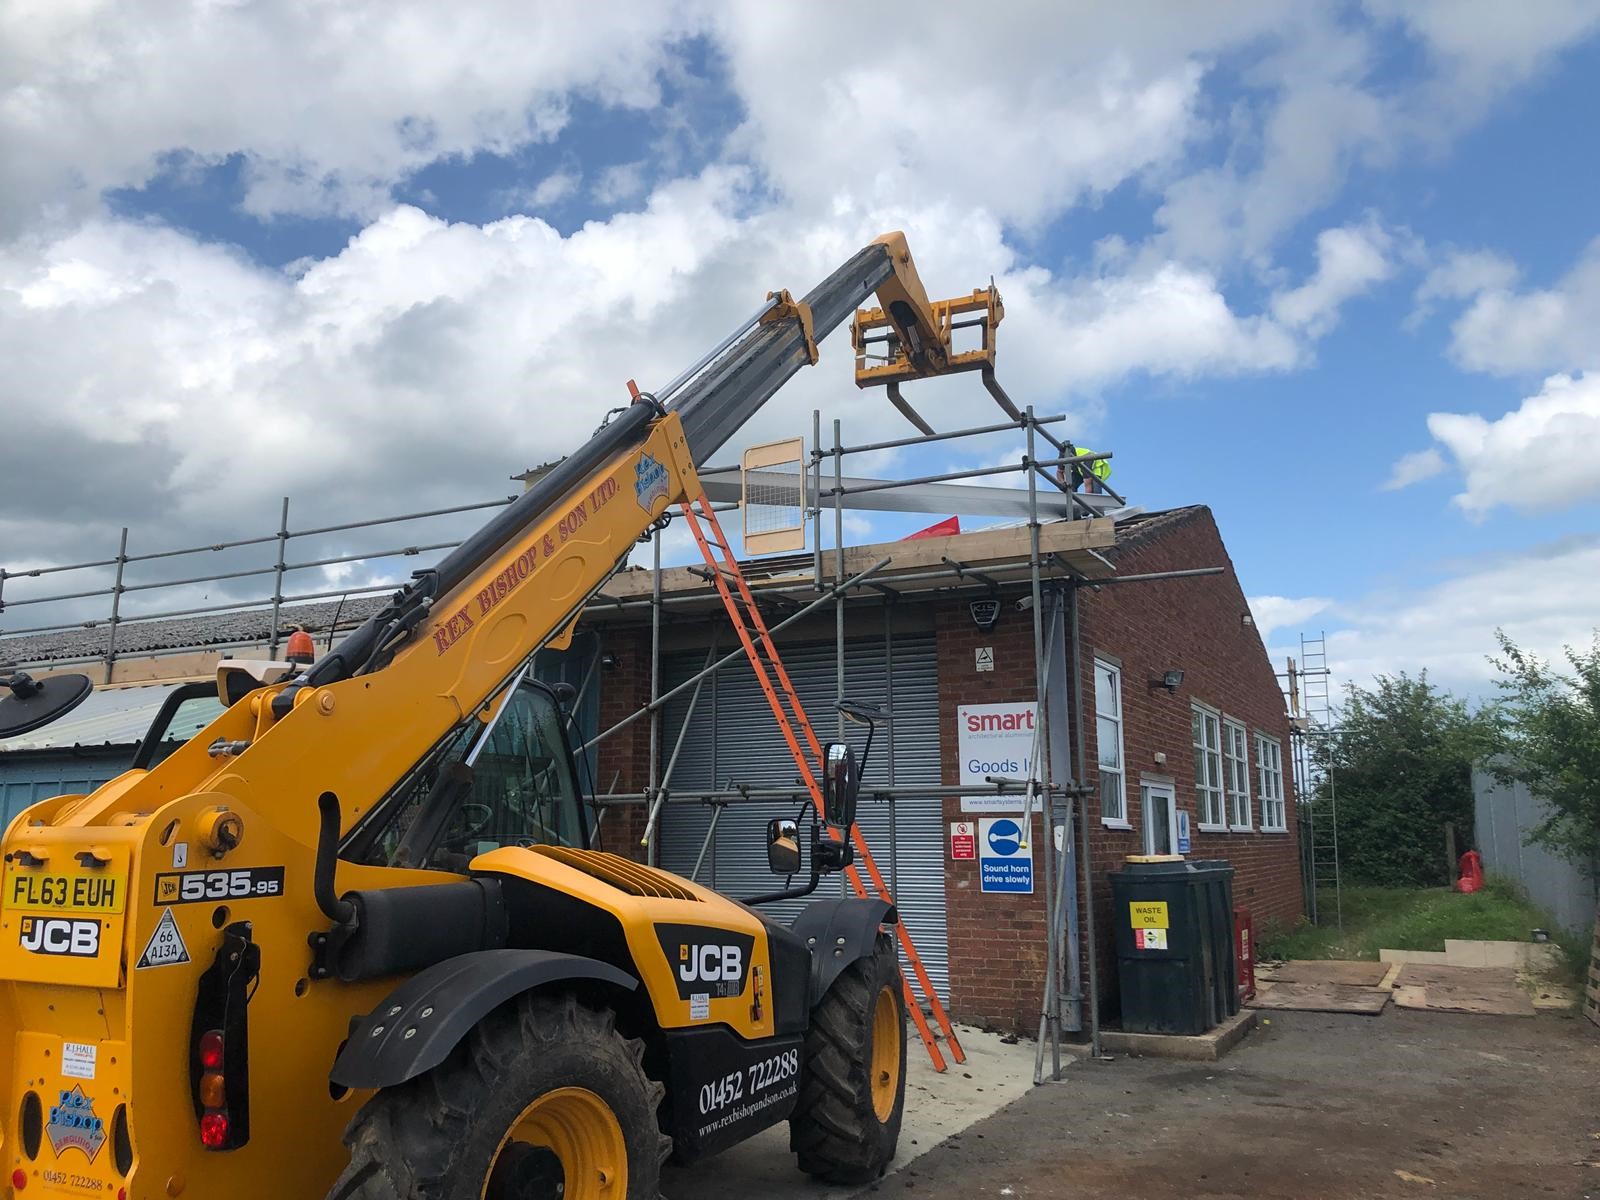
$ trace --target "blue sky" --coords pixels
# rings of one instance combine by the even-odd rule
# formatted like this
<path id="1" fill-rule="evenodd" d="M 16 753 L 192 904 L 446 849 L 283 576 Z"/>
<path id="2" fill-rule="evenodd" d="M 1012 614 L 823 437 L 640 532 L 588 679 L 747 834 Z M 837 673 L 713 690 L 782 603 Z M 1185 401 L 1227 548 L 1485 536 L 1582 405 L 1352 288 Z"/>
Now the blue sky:
<path id="1" fill-rule="evenodd" d="M 14 477 L 0 484 L 0 560 L 10 566 L 87 557 L 123 522 L 168 545 L 269 525 L 281 493 L 320 523 L 496 495 L 510 472 L 571 449 L 632 378 L 663 381 L 774 285 L 801 291 L 873 232 L 904 227 L 931 291 L 957 294 L 996 275 L 1007 302 L 999 375 L 1019 401 L 1070 414 L 1072 437 L 1117 454 L 1114 481 L 1137 505 L 1211 504 L 1275 654 L 1324 627 L 1342 679 L 1427 667 L 1451 687 L 1484 691 L 1496 626 L 1547 654 L 1593 635 L 1600 483 L 1589 449 L 1600 436 L 1600 155 L 1600 4 L 1380 1 L 1292 10 L 1266 1 L 1206 10 L 1017 4 L 983 22 L 939 9 L 889 42 L 864 38 L 843 11 L 701 6 L 482 3 L 350 5 L 331 27 L 293 5 L 175 6 L 145 20 L 118 6 L 11 5 L 0 21 L 0 328 L 13 457 L 113 463 L 65 505 Z M 881 398 L 854 393 L 842 334 L 748 432 L 751 439 L 809 429 L 812 406 L 845 418 L 850 441 L 907 433 Z M 946 446 L 871 465 L 910 474 L 999 460 L 1019 444 L 1002 436 L 966 455 Z M 987 422 L 994 411 L 972 380 L 922 392 L 937 425 Z M 855 519 L 852 538 L 891 536 L 922 519 Z"/>

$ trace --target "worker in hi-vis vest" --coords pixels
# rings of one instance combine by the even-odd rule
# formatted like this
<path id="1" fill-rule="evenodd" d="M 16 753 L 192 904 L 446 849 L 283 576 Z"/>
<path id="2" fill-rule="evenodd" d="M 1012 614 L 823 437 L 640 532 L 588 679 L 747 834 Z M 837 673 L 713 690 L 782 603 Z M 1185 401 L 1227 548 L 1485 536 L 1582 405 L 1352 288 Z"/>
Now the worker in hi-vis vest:
<path id="1" fill-rule="evenodd" d="M 1085 485 L 1085 491 L 1092 494 L 1102 492 L 1101 482 L 1107 480 L 1111 473 L 1111 463 L 1109 459 L 1098 459 L 1091 462 L 1073 463 L 1066 469 L 1070 471 L 1070 490 L 1076 492 L 1081 485 Z M 1076 457 L 1097 454 L 1095 450 L 1067 443 L 1067 457 Z"/>

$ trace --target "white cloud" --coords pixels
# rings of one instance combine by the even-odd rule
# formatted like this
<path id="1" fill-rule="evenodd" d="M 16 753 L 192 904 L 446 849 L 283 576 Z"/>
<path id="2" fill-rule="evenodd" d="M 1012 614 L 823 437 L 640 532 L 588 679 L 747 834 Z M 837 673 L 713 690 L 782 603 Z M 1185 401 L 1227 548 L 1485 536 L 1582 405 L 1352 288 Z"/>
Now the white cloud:
<path id="1" fill-rule="evenodd" d="M 1354 165 L 1388 161 L 1400 136 L 1396 110 L 1410 94 L 1402 88 L 1385 97 L 1366 87 L 1377 53 L 1366 30 L 1340 26 L 1328 9 L 1306 6 L 1292 9 L 1279 5 L 1272 30 L 1263 30 L 1264 53 L 1246 70 L 1246 82 L 1259 99 L 1239 99 L 1212 131 L 1227 144 L 1223 161 L 1184 172 L 1167 185 L 1156 217 L 1169 253 L 1213 263 L 1228 263 L 1240 258 L 1264 267 L 1276 242 L 1295 222 L 1325 205 Z"/>
<path id="2" fill-rule="evenodd" d="M 1526 398 L 1517 409 L 1492 422 L 1477 414 L 1434 413 L 1428 417 L 1428 429 L 1450 454 L 1463 475 L 1464 489 L 1453 501 L 1470 516 L 1479 517 L 1501 504 L 1529 513 L 1565 507 L 1600 494 L 1600 470 L 1596 467 L 1595 448 L 1600 445 L 1600 372 L 1574 376 L 1556 375 L 1545 380 L 1539 393 Z"/>
<path id="3" fill-rule="evenodd" d="M 1242 371 L 1290 369 L 1300 361 L 1301 349 L 1295 338 L 1270 318 L 1233 313 L 1213 276 L 1170 261 L 1149 272 L 1109 275 L 1074 283 L 1050 305 L 1056 339 L 1052 349 L 1066 378 L 1087 386 L 1105 385 L 1135 371 L 1183 376 L 1201 373 L 1233 374 Z"/>
<path id="4" fill-rule="evenodd" d="M 640 197 L 646 191 L 645 165 L 642 161 L 610 166 L 602 171 L 591 192 L 594 199 L 605 207 L 628 203 Z"/>
<path id="5" fill-rule="evenodd" d="M 1366 8 L 1379 18 L 1402 22 L 1442 66 L 1467 75 L 1473 88 L 1491 90 L 1528 75 L 1546 65 L 1550 56 L 1600 27 L 1600 12 L 1590 0 L 1541 0 L 1537 4 L 1517 6 L 1498 0 L 1364 0 Z"/>
<path id="6" fill-rule="evenodd" d="M 1248 602 L 1257 629 L 1264 643 L 1268 643 L 1278 629 L 1301 629 L 1310 618 L 1326 612 L 1332 607 L 1332 600 L 1319 597 L 1303 597 L 1295 598 L 1271 595 L 1249 597 Z"/>
<path id="7" fill-rule="evenodd" d="M 1473 300 L 1452 327 L 1452 355 L 1467 369 L 1502 374 L 1600 367 L 1600 248 L 1600 237 L 1591 242 L 1568 273 L 1549 288 L 1517 292 L 1512 285 L 1515 275 L 1504 262 L 1496 269 L 1488 257 L 1475 278 L 1468 271 L 1457 294 L 1474 294 Z"/>
<path id="8" fill-rule="evenodd" d="M 1311 278 L 1297 288 L 1276 294 L 1271 301 L 1272 314 L 1286 326 L 1320 337 L 1335 325 L 1342 305 L 1391 276 L 1394 268 L 1389 256 L 1394 239 L 1370 218 L 1365 224 L 1325 230 L 1317 237 L 1317 269 Z"/>
<path id="9" fill-rule="evenodd" d="M 0 397 L 11 445 L 33 447 L 29 462 L 115 460 L 115 500 L 88 489 L 70 514 L 41 509 L 18 478 L 7 485 L 6 509 L 21 520 L 5 551 L 11 563 L 100 544 L 107 523 L 123 520 L 162 542 L 213 538 L 270 513 L 282 494 L 332 520 L 500 495 L 510 472 L 568 451 L 624 396 L 628 377 L 657 386 L 710 345 L 772 285 L 804 292 L 886 224 L 905 225 L 931 291 L 957 294 L 995 275 L 1007 301 L 1000 379 L 1040 408 L 1094 413 L 1097 392 L 1132 373 L 1176 377 L 1286 370 L 1301 360 L 1306 342 L 1267 316 L 1235 312 L 1212 277 L 1171 263 L 1079 278 L 1021 264 L 992 217 L 939 204 L 850 219 L 752 206 L 749 172 L 717 168 L 658 188 L 640 210 L 561 235 L 540 219 L 516 215 L 481 226 L 447 223 L 409 207 L 391 208 L 337 253 L 278 273 L 167 228 L 102 216 L 61 237 L 35 236 L 0 246 Z M 740 435 L 746 442 L 809 432 L 811 407 L 845 418 L 850 439 L 874 440 L 907 432 L 880 394 L 855 391 L 843 332 L 823 343 L 823 364 L 804 371 Z M 908 387 L 908 396 L 938 429 L 993 420 L 995 408 L 973 375 Z"/>
<path id="10" fill-rule="evenodd" d="M 1380 487 L 1380 491 L 1396 491 L 1436 476 L 1446 469 L 1445 459 L 1434 446 L 1423 450 L 1405 454 L 1395 462 L 1388 478 Z"/>
<path id="11" fill-rule="evenodd" d="M 559 170 L 547 175 L 532 187 L 508 189 L 497 193 L 498 202 L 503 211 L 537 212 L 552 207 L 576 195 L 583 181 L 582 173 L 574 170 Z"/>
<path id="12" fill-rule="evenodd" d="M 7 560 L 62 557 L 110 523 L 148 521 L 174 541 L 191 531 L 232 532 L 287 493 L 337 519 L 501 493 L 508 472 L 570 449 L 636 377 L 645 386 L 676 374 L 774 285 L 803 291 L 878 231 L 906 227 L 931 292 L 955 295 L 996 275 L 1007 301 L 1000 376 L 1017 397 L 1094 417 L 1099 392 L 1125 379 L 1288 371 L 1304 364 L 1345 303 L 1388 277 L 1398 241 L 1373 221 L 1322 232 L 1314 273 L 1258 311 L 1229 293 L 1241 265 L 1274 286 L 1273 243 L 1335 193 L 1351 165 L 1386 162 L 1449 96 L 1371 86 L 1372 31 L 1355 18 L 1263 0 L 1176 8 L 1158 20 L 1127 3 L 1001 5 L 983 19 L 937 4 L 888 40 L 792 6 L 490 2 L 447 8 L 416 0 L 314 6 L 17 0 L 0 9 L 0 331 L 8 464 L 1 530 Z M 601 176 L 563 151 L 525 195 L 535 210 L 592 189 L 637 211 L 591 222 L 566 238 L 535 217 L 453 225 L 392 202 L 393 188 L 424 165 L 538 147 L 564 130 L 575 101 L 658 113 L 662 81 L 686 70 L 683 40 L 704 33 L 744 120 L 727 146 L 701 145 L 717 166 L 673 180 L 660 152 Z M 357 214 L 363 227 L 340 252 L 275 272 L 185 234 L 107 215 L 103 192 L 215 164 L 238 155 L 249 213 Z M 808 431 L 811 407 L 844 416 L 861 440 L 907 432 L 880 397 L 851 388 L 842 333 L 832 335 L 820 367 L 804 371 L 743 435 L 751 440 Z M 1127 185 L 1161 197 L 1165 235 L 1130 246 L 1107 238 L 1090 264 L 1034 262 L 1031 235 L 1064 213 Z M 994 417 L 993 406 L 971 376 L 908 388 L 912 401 L 940 429 Z M 1514 86 L 1567 34 L 1538 16 L 1494 81 L 1468 72 L 1475 96 Z M 61 461 L 97 464 L 66 501 L 28 479 Z M 1222 114 L 1204 85 L 1225 59 L 1244 87 Z M 1486 38 L 1470 61 L 1498 63 Z"/>
<path id="13" fill-rule="evenodd" d="M 1445 254 L 1442 261 L 1430 271 L 1416 291 L 1416 299 L 1420 306 L 1439 299 L 1462 300 L 1470 298 L 1483 291 L 1508 289 L 1516 282 L 1519 273 L 1515 263 L 1503 255 L 1490 251 L 1469 251 L 1451 250 Z"/>
<path id="14" fill-rule="evenodd" d="M 1208 132 L 1224 144 L 1223 161 L 1174 173 L 1157 214 L 1165 252 L 1210 263 L 1226 263 L 1239 256 L 1264 268 L 1277 241 L 1300 220 L 1326 205 L 1352 171 L 1388 167 L 1402 160 L 1440 156 L 1507 94 L 1539 78 L 1556 55 L 1592 35 L 1600 23 L 1600 10 L 1586 0 L 1560 0 L 1523 7 L 1490 0 L 1370 0 L 1364 7 L 1377 26 L 1342 19 L 1334 6 L 1277 6 L 1254 40 L 1257 53 L 1241 71 L 1248 93 L 1211 118 Z M 1402 29 L 1423 49 L 1422 64 L 1395 76 L 1395 48 L 1386 34 Z M 1196 12 L 1215 13 L 1219 6 L 1200 6 Z"/>
<path id="15" fill-rule="evenodd" d="M 1497 652 L 1495 629 L 1502 628 L 1520 645 L 1546 657 L 1559 657 L 1563 644 L 1588 644 L 1600 622 L 1592 599 L 1600 586 L 1600 542 L 1590 537 L 1535 547 L 1521 553 L 1501 554 L 1460 568 L 1440 581 L 1421 589 L 1378 593 L 1339 607 L 1336 618 L 1344 627 L 1328 633 L 1329 664 L 1337 683 L 1352 681 L 1366 685 L 1376 674 L 1427 669 L 1432 679 L 1451 689 L 1486 696 L 1492 693 L 1494 672 L 1488 658 Z"/>
<path id="16" fill-rule="evenodd" d="M 387 205 L 391 187 L 424 164 L 481 151 L 503 153 L 551 139 L 566 125 L 571 96 L 587 95 L 607 105 L 647 110 L 661 101 L 657 79 L 677 40 L 700 26 L 685 3 L 610 5 L 598 9 L 583 0 L 547 0 L 534 7 L 511 0 L 445 6 L 426 0 L 354 0 L 338 5 L 125 3 L 118 0 L 15 0 L 0 9 L 0 124 L 0 212 L 13 228 L 59 207 L 92 210 L 102 189 L 141 184 L 166 168 L 244 155 L 249 212 L 374 214 Z"/>
<path id="17" fill-rule="evenodd" d="M 802 208 L 869 208 L 936 192 L 960 207 L 982 207 L 1009 221 L 1031 226 L 1180 152 L 1191 133 L 1205 56 L 1269 25 L 1271 5 L 1252 2 L 1206 13 L 1176 10 L 1146 21 L 1121 4 L 1084 5 L 1026 4 L 994 7 L 979 22 L 957 5 L 926 5 L 915 22 L 890 36 L 872 36 L 850 21 L 817 20 L 814 10 L 794 5 L 728 5 L 717 8 L 717 34 L 748 116 L 738 138 L 786 197 Z"/>

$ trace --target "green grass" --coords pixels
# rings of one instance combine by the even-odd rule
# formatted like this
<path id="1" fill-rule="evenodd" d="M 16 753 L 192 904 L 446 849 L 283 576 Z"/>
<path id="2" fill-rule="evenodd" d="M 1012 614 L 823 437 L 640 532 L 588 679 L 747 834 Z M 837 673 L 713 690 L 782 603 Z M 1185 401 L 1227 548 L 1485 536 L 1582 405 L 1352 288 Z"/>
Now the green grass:
<path id="1" fill-rule="evenodd" d="M 1260 941 L 1263 958 L 1306 959 L 1377 959 L 1379 949 L 1443 951 L 1445 939 L 1528 941 L 1533 928 L 1546 928 L 1561 946 L 1573 977 L 1579 977 L 1589 954 L 1589 938 L 1569 936 L 1554 927 L 1548 915 L 1529 903 L 1513 886 L 1492 879 L 1477 893 L 1464 895 L 1445 889 L 1411 889 L 1353 886 L 1343 888 L 1343 932 L 1333 918 L 1334 906 L 1332 892 L 1320 896 L 1319 908 L 1325 920 L 1322 926 L 1303 924 L 1292 929 L 1265 932 Z"/>

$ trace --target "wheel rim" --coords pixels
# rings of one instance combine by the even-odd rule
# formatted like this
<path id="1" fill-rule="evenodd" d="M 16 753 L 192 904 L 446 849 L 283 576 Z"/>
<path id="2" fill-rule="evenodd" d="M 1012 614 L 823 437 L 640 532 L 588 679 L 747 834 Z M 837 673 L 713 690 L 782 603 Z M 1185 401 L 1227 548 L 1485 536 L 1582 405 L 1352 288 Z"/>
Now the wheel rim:
<path id="1" fill-rule="evenodd" d="M 594 1091 L 571 1087 L 550 1091 L 529 1104 L 512 1125 L 498 1147 L 481 1192 L 483 1200 L 619 1200 L 627 1195 L 627 1150 L 620 1123 L 608 1105 Z"/>
<path id="2" fill-rule="evenodd" d="M 886 1124 L 895 1108 L 901 1065 L 901 1043 L 904 1033 L 898 1005 L 892 987 L 886 986 L 879 990 L 874 1007 L 871 1061 L 870 1065 L 873 1107 L 879 1121 Z"/>

